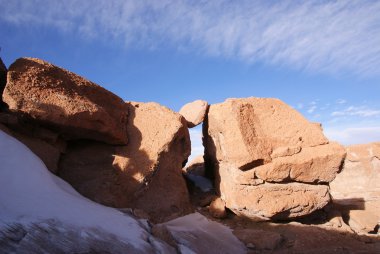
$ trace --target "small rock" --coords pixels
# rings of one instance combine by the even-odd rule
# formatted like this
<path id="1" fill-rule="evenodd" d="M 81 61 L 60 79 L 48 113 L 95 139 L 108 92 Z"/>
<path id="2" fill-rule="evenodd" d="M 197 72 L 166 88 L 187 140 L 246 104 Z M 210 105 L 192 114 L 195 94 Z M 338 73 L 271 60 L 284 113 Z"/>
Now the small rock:
<path id="1" fill-rule="evenodd" d="M 226 209 L 225 206 L 225 202 L 219 197 L 212 201 L 209 207 L 209 211 L 211 215 L 215 218 L 221 219 L 226 217 L 227 215 Z"/>
<path id="2" fill-rule="evenodd" d="M 189 128 L 195 127 L 196 126 L 203 122 L 208 106 L 207 102 L 203 100 L 197 100 L 183 106 L 180 110 L 179 112 L 186 120 Z"/>

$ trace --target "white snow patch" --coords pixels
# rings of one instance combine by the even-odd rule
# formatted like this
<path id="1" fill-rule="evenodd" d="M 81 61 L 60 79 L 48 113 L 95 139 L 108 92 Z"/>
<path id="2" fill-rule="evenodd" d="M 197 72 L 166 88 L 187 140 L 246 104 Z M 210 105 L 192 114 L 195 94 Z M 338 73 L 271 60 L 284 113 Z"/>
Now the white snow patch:
<path id="1" fill-rule="evenodd" d="M 246 249 L 243 243 L 238 240 L 233 234 L 231 229 L 221 224 L 209 220 L 199 213 L 193 213 L 162 224 L 169 230 L 180 248 L 181 252 L 188 253 L 233 253 L 237 254 L 242 253 L 246 253 Z"/>
<path id="2" fill-rule="evenodd" d="M 7 224 L 16 222 L 26 225 L 31 223 L 48 219 L 55 219 L 67 224 L 77 227 L 84 227 L 99 228 L 119 237 L 121 241 L 124 241 L 139 249 L 150 251 L 152 247 L 148 242 L 149 233 L 143 229 L 137 220 L 115 209 L 103 206 L 93 202 L 83 197 L 79 194 L 68 184 L 48 171 L 42 161 L 25 146 L 17 140 L 0 130 L 0 222 Z"/>

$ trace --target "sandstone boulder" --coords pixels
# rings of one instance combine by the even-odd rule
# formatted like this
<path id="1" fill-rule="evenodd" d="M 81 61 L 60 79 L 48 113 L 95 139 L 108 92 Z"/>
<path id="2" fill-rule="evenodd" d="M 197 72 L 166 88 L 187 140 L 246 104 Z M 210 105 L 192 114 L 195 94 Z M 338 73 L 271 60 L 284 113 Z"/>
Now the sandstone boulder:
<path id="1" fill-rule="evenodd" d="M 7 80 L 7 84 L 4 90 L 3 97 L 4 102 L 8 104 L 10 111 L 27 117 L 47 126 L 52 127 L 61 132 L 66 138 L 73 139 L 89 139 L 101 141 L 113 144 L 127 144 L 127 138 L 126 126 L 127 120 L 127 111 L 125 103 L 119 97 L 99 86 L 73 73 L 36 58 L 20 58 L 9 67 Z"/>
<path id="2" fill-rule="evenodd" d="M 129 140 L 128 146 L 114 146 L 98 142 L 71 142 L 66 153 L 62 158 L 59 172 L 60 176 L 71 184 L 83 195 L 102 204 L 115 207 L 128 207 L 140 209 L 146 212 L 154 222 L 166 220 L 170 216 L 178 216 L 190 212 L 191 210 L 187 188 L 181 170 L 190 154 L 190 141 L 189 134 L 185 121 L 182 116 L 156 103 L 127 103 L 129 118 L 127 129 Z"/>
<path id="3" fill-rule="evenodd" d="M 202 100 L 197 100 L 190 103 L 186 104 L 180 109 L 179 113 L 186 119 L 188 127 L 191 128 L 196 126 L 203 122 L 208 107 L 208 103 L 206 101 Z"/>
<path id="4" fill-rule="evenodd" d="M 7 69 L 1 58 L 0 59 L 0 96 L 1 96 L 3 92 L 6 85 L 7 75 Z M 0 107 L 1 109 L 4 105 L 4 104 L 1 97 L 0 100 Z"/>
<path id="5" fill-rule="evenodd" d="M 305 147 L 298 153 L 293 154 L 293 156 L 288 155 L 274 159 L 269 163 L 256 167 L 252 172 L 246 171 L 246 174 L 254 174 L 260 179 L 271 182 L 281 182 L 285 180 L 291 180 L 308 183 L 330 182 L 334 179 L 340 168 L 345 154 L 345 149 L 340 145 L 336 143 L 332 143 L 313 147 Z"/>
<path id="6" fill-rule="evenodd" d="M 295 110 L 279 100 L 275 99 L 253 98 L 245 99 L 229 99 L 223 103 L 211 105 L 204 123 L 203 133 L 204 139 L 206 173 L 214 177 L 216 188 L 229 209 L 236 213 L 255 219 L 282 219 L 293 218 L 306 215 L 326 205 L 330 200 L 328 186 L 313 184 L 332 182 L 340 168 L 346 152 L 343 147 L 336 143 L 329 143 L 324 135 L 320 126 L 309 122 Z"/>
<path id="7" fill-rule="evenodd" d="M 324 185 L 315 185 L 299 183 L 274 184 L 261 181 L 253 182 L 255 181 L 247 182 L 243 181 L 238 175 L 240 170 L 234 166 L 221 163 L 219 173 L 219 179 L 217 182 L 221 197 L 225 202 L 227 207 L 236 214 L 258 221 L 271 219 L 276 220 L 283 220 L 307 215 L 317 210 L 322 208 L 329 203 L 330 199 L 329 190 L 328 186 Z"/>
<path id="8" fill-rule="evenodd" d="M 228 99 L 223 103 L 210 105 L 204 133 L 205 146 L 208 158 L 214 158 L 219 161 L 227 161 L 232 162 L 239 168 L 243 170 L 247 170 L 259 165 L 264 164 L 272 160 L 271 154 L 278 149 L 285 147 L 310 147 L 327 144 L 328 140 L 324 136 L 319 127 L 309 122 L 299 113 L 278 99 L 256 98 Z"/>
<path id="9" fill-rule="evenodd" d="M 331 193 L 334 202 L 341 210 L 344 217 L 348 218 L 349 227 L 358 232 L 368 232 L 375 231 L 375 229 L 380 223 L 380 143 L 370 143 L 370 144 L 347 146 L 347 156 L 341 173 L 337 175 L 336 179 L 330 183 Z"/>

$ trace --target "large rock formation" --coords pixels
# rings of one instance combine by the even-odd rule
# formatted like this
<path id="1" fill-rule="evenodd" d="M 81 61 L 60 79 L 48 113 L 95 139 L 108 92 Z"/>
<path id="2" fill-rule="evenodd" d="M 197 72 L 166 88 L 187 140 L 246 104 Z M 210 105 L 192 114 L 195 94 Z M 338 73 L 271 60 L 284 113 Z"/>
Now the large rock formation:
<path id="1" fill-rule="evenodd" d="M 363 145 L 355 145 L 347 147 L 347 156 L 341 173 L 337 175 L 336 179 L 330 183 L 331 193 L 335 205 L 338 209 L 342 210 L 343 218 L 346 218 L 351 228 L 358 232 L 367 232 L 376 231 L 380 224 L 380 143 L 372 143 Z"/>
<path id="2" fill-rule="evenodd" d="M 0 59 L 0 98 L 2 94 L 4 89 L 6 85 L 7 75 L 7 69 L 1 58 Z M 0 109 L 5 105 L 2 100 L 2 98 L 1 98 L 0 99 Z"/>
<path id="3" fill-rule="evenodd" d="M 329 201 L 328 187 L 324 184 L 333 180 L 338 172 L 345 154 L 343 147 L 335 143 L 330 143 L 324 136 L 320 127 L 307 121 L 304 117 L 281 101 L 276 99 L 248 98 L 244 99 L 229 99 L 223 103 L 211 105 L 204 126 L 205 163 L 209 173 L 215 177 L 216 186 L 225 202 L 227 207 L 236 213 L 256 219 L 278 218 L 283 219 L 306 215 L 326 205 Z M 319 182 L 323 185 L 313 185 Z M 290 184 L 288 182 L 300 182 Z"/>
<path id="4" fill-rule="evenodd" d="M 20 58 L 9 67 L 7 80 L 7 84 L 4 90 L 3 97 L 4 102 L 8 104 L 10 111 L 30 118 L 42 124 L 53 128 L 60 131 L 67 138 L 84 138 L 101 141 L 113 144 L 127 144 L 127 138 L 126 126 L 127 120 L 127 112 L 125 103 L 119 97 L 99 86 L 73 73 L 53 65 L 45 61 L 33 58 Z"/>
<path id="5" fill-rule="evenodd" d="M 190 141 L 189 134 L 185 121 L 182 116 L 156 103 L 127 103 L 129 114 L 129 120 L 127 126 L 129 141 L 128 146 L 114 146 L 96 142 L 72 142 L 61 160 L 59 175 L 74 186 L 77 190 L 85 196 L 100 203 L 115 207 L 130 207 L 145 210 L 153 221 L 163 221 L 171 215 L 176 216 L 187 213 L 191 210 L 187 188 L 181 172 L 182 168 L 190 154 Z"/>
<path id="6" fill-rule="evenodd" d="M 180 110 L 179 113 L 186 119 L 188 127 L 192 128 L 198 125 L 203 122 L 206 112 L 208 108 L 208 104 L 206 101 L 202 100 L 197 100 L 190 103 L 185 104 Z"/>

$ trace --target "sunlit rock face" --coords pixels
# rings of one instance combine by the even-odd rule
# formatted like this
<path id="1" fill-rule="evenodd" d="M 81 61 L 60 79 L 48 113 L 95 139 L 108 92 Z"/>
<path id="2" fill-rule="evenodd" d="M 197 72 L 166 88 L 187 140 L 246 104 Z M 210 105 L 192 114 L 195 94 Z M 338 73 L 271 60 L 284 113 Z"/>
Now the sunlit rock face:
<path id="1" fill-rule="evenodd" d="M 7 76 L 7 83 L 2 97 L 4 101 L 8 106 L 10 111 L 34 120 L 42 125 L 46 125 L 52 127 L 57 130 L 68 139 L 89 139 L 96 140 L 112 144 L 127 144 L 128 140 L 126 128 L 128 111 L 126 105 L 122 99 L 98 85 L 85 79 L 71 72 L 42 60 L 35 58 L 20 58 L 13 63 L 9 68 Z"/>
<path id="2" fill-rule="evenodd" d="M 215 177 L 215 184 L 222 198 L 226 202 L 226 206 L 234 212 L 255 219 L 285 219 L 303 216 L 323 207 L 330 201 L 329 190 L 327 183 L 332 181 L 339 170 L 345 155 L 345 149 L 337 143 L 329 143 L 319 126 L 309 122 L 299 113 L 278 99 L 258 98 L 246 98 L 244 99 L 229 99 L 222 103 L 211 105 L 203 128 L 206 170 Z"/>

